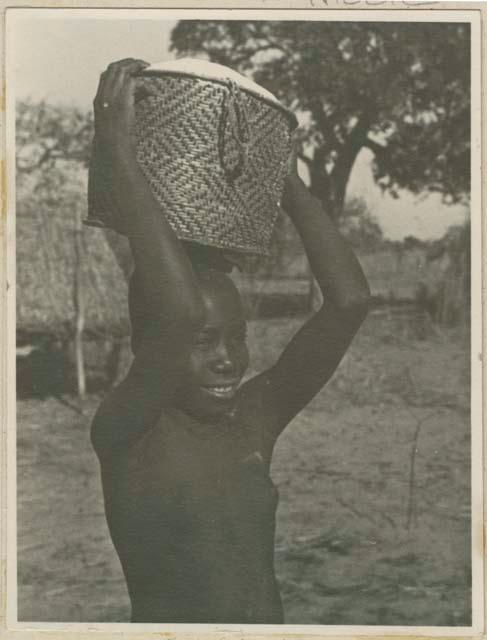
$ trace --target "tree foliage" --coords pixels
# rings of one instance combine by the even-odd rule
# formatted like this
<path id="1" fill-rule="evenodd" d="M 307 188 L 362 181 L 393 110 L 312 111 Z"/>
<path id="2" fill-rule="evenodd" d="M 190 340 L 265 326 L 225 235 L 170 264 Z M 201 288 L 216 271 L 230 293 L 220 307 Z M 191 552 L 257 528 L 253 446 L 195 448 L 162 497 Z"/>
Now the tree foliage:
<path id="1" fill-rule="evenodd" d="M 302 159 L 308 164 L 312 191 L 338 216 L 343 209 L 347 184 L 356 156 L 366 147 L 374 153 L 374 174 L 379 184 L 395 196 L 400 188 L 415 192 L 434 191 L 442 193 L 447 201 L 459 201 L 469 193 L 469 142 L 470 40 L 469 25 L 460 23 L 410 23 L 291 21 L 179 21 L 172 33 L 172 49 L 181 55 L 202 56 L 245 73 L 270 90 L 288 106 L 300 114 L 305 123 L 302 135 Z"/>
<path id="2" fill-rule="evenodd" d="M 359 198 L 353 198 L 346 201 L 339 223 L 340 230 L 354 248 L 358 250 L 371 253 L 380 249 L 384 246 L 385 242 L 382 230 L 377 221 L 371 213 L 363 199 Z"/>
<path id="3" fill-rule="evenodd" d="M 125 280 L 101 230 L 83 227 L 81 236 L 87 256 L 82 265 L 76 263 L 76 245 L 79 223 L 87 215 L 87 165 L 90 157 L 93 132 L 93 120 L 91 115 L 72 107 L 54 105 L 43 102 L 19 101 L 16 106 L 16 236 L 17 274 L 17 328 L 29 332 L 42 332 L 64 337 L 73 335 L 76 312 L 75 306 L 76 270 L 81 268 L 86 302 L 86 318 L 88 334 L 92 335 L 104 332 L 122 334 L 128 331 Z"/>
<path id="4" fill-rule="evenodd" d="M 37 169 L 46 167 L 51 168 L 58 161 L 73 161 L 87 167 L 90 159 L 93 130 L 93 121 L 91 113 L 86 113 L 76 108 L 50 104 L 45 102 L 34 102 L 26 100 L 17 102 L 16 107 L 16 162 L 18 174 L 31 173 Z"/>

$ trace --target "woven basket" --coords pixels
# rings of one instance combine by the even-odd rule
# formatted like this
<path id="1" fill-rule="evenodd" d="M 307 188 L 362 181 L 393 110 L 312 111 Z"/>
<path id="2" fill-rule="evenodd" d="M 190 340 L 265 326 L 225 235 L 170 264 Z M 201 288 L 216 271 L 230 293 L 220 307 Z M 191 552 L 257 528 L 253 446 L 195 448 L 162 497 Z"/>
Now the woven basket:
<path id="1" fill-rule="evenodd" d="M 294 115 L 280 104 L 274 96 L 248 79 L 225 67 L 197 60 L 181 60 L 147 68 L 138 78 L 135 98 L 137 159 L 154 195 L 179 238 L 215 247 L 258 255 L 267 255 L 279 206 L 291 143 L 291 135 L 296 123 Z M 95 151 L 90 172 L 89 215 L 86 224 L 111 227 L 124 234 L 115 212 L 109 210 L 108 200 L 96 179 L 97 167 Z"/>

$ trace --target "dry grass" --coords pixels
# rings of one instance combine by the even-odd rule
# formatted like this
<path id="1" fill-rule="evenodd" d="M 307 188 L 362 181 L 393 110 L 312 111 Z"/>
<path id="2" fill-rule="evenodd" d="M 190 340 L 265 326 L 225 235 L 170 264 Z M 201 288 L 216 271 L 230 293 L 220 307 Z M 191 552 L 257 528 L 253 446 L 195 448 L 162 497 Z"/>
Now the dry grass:
<path id="1" fill-rule="evenodd" d="M 470 622 L 469 361 L 466 336 L 454 332 L 436 334 L 426 322 L 372 314 L 330 384 L 288 428 L 277 445 L 271 474 L 280 491 L 276 557 L 276 566 L 285 605 L 287 623 L 350 624 L 460 625 Z M 88 440 L 89 421 L 99 399 L 92 396 L 85 401 L 83 417 L 54 399 L 20 401 L 18 408 L 18 477 L 19 619 L 33 621 L 128 621 L 129 604 L 119 563 L 110 541 L 104 517 L 97 462 Z M 268 365 L 300 321 L 276 320 L 251 324 L 256 369 Z M 411 481 L 411 448 L 416 447 L 412 485 Z"/>

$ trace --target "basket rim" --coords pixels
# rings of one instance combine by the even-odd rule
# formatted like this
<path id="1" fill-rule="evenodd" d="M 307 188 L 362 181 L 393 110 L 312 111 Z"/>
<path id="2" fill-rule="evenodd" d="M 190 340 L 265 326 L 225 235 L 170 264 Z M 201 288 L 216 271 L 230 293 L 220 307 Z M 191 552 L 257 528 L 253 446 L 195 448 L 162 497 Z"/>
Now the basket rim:
<path id="1" fill-rule="evenodd" d="M 153 69 L 147 68 L 137 74 L 137 77 L 156 76 L 166 75 L 179 77 L 182 76 L 190 78 L 203 80 L 220 84 L 228 87 L 228 83 L 231 78 L 219 78 L 200 72 L 169 69 Z M 272 107 L 275 107 L 282 111 L 287 118 L 293 132 L 298 126 L 298 121 L 294 112 L 284 105 L 276 98 L 271 98 L 263 95 L 257 91 L 241 85 L 239 85 L 240 90 L 247 93 Z"/>
<path id="2" fill-rule="evenodd" d="M 258 257 L 269 257 L 271 253 L 270 247 L 261 249 L 257 249 L 253 246 L 241 247 L 229 246 L 222 242 L 218 242 L 213 240 L 205 241 L 200 239 L 196 239 L 189 233 L 177 231 L 176 235 L 179 241 L 187 241 L 204 246 L 229 251 L 248 256 L 250 255 Z M 114 231 L 124 236 L 128 237 L 123 231 L 108 224 L 95 216 L 88 215 L 81 221 L 85 226 L 95 228 Z"/>

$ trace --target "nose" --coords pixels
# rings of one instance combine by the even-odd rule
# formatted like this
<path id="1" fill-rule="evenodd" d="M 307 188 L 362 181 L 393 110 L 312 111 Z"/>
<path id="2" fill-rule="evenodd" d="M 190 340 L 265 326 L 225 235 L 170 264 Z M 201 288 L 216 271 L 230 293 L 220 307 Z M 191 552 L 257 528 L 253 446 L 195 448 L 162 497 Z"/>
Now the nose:
<path id="1" fill-rule="evenodd" d="M 220 373 L 226 373 L 233 372 L 234 368 L 234 363 L 231 357 L 228 349 L 226 344 L 222 340 L 218 346 L 215 353 L 215 357 L 213 363 L 213 368 L 215 372 Z"/>

